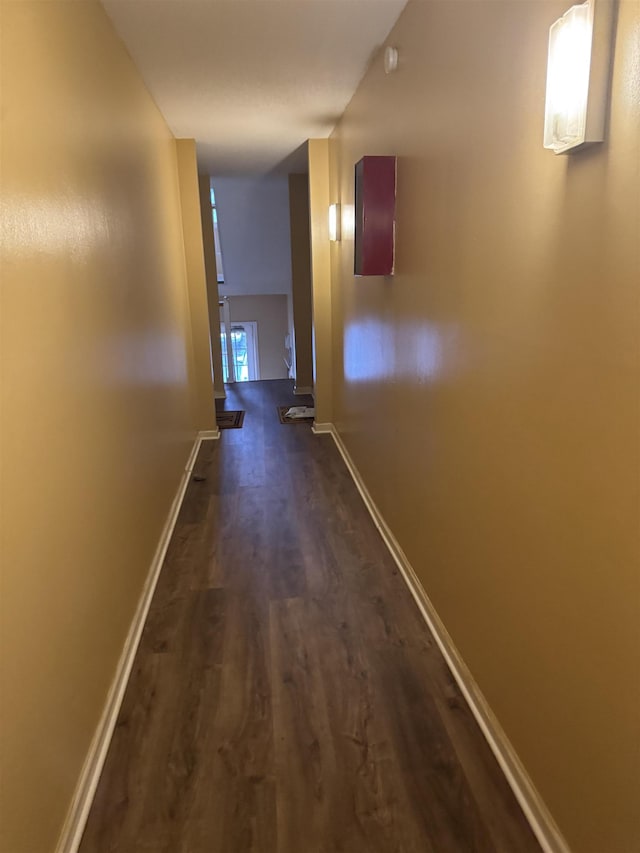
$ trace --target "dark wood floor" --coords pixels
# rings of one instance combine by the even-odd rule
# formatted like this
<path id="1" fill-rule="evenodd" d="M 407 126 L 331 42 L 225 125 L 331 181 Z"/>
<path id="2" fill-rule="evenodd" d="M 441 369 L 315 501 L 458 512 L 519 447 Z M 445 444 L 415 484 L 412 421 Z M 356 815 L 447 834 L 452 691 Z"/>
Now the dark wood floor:
<path id="1" fill-rule="evenodd" d="M 220 442 L 203 442 L 195 472 L 207 479 L 190 484 L 157 588 L 80 851 L 84 853 L 396 853 L 539 852 L 539 848 L 393 562 L 385 548 L 329 435 L 315 437 L 307 425 L 280 425 L 275 406 L 311 402 L 292 395 L 288 380 L 237 385 L 228 395 L 225 407 L 246 409 L 243 429 L 223 431 Z"/>

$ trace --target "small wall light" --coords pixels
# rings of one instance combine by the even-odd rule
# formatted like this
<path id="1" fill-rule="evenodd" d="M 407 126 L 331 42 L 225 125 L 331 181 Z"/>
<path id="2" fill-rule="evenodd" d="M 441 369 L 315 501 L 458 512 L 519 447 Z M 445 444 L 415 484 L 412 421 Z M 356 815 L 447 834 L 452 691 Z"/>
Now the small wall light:
<path id="1" fill-rule="evenodd" d="M 388 75 L 396 71 L 398 67 L 398 49 L 392 46 L 386 46 L 384 53 L 384 72 Z"/>
<path id="2" fill-rule="evenodd" d="M 613 6 L 612 0 L 587 0 L 583 4 L 573 6 L 550 27 L 547 78 L 544 138 L 544 147 L 560 154 L 590 144 L 603 141 L 605 124 L 610 65 Z"/>
<path id="3" fill-rule="evenodd" d="M 329 207 L 329 241 L 336 242 L 341 240 L 340 204 L 331 204 Z"/>

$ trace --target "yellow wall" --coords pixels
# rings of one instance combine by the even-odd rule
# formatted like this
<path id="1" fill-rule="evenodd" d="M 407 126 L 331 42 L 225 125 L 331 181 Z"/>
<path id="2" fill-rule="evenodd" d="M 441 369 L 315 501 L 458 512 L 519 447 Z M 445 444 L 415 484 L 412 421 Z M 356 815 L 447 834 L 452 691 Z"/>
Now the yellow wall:
<path id="1" fill-rule="evenodd" d="M 310 139 L 308 143 L 309 175 L 309 202 L 311 222 L 311 267 L 313 332 L 312 336 L 315 419 L 316 424 L 332 422 L 333 413 L 333 357 L 331 344 L 332 332 L 332 292 L 331 256 L 328 231 L 328 209 L 330 202 L 329 143 L 328 139 Z"/>
<path id="2" fill-rule="evenodd" d="M 164 523 L 194 437 L 188 376 L 192 367 L 175 142 L 98 2 L 2 2 L 2 372 L 1 471 L 2 491 L 2 804 L 0 848 L 5 853 L 51 853 L 54 849 Z"/>
<path id="3" fill-rule="evenodd" d="M 176 144 L 178 176 L 180 192 L 181 214 L 187 281 L 187 287 L 193 358 L 192 406 L 194 423 L 202 430 L 217 430 L 214 402 L 214 394 L 207 286 L 203 240 L 199 183 L 197 168 L 196 144 L 194 139 L 177 139 Z"/>
<path id="4" fill-rule="evenodd" d="M 199 175 L 198 180 L 202 237 L 206 277 L 206 288 L 208 307 L 211 354 L 213 370 L 215 393 L 217 397 L 222 398 L 226 396 L 224 388 L 220 330 L 219 295 L 217 271 L 210 191 L 210 177 L 206 175 Z"/>
<path id="5" fill-rule="evenodd" d="M 640 849 L 638 796 L 639 477 L 640 95 L 640 5 L 622 0 L 619 8 L 608 142 L 570 157 L 557 157 L 541 148 L 548 27 L 569 2 L 433 2 L 412 0 L 387 41 L 399 48 L 400 70 L 386 77 L 379 56 L 366 74 L 333 137 L 336 153 L 333 173 L 347 220 L 334 282 L 334 418 L 366 482 L 480 686 L 575 852 L 626 853 Z M 393 279 L 352 277 L 353 164 L 364 154 L 398 154 L 397 273 Z"/>
<path id="6" fill-rule="evenodd" d="M 309 180 L 307 174 L 289 174 L 289 200 L 291 247 L 292 292 L 295 339 L 295 387 L 299 389 L 312 387 L 313 381 L 312 340 L 312 307 L 309 204 Z"/>

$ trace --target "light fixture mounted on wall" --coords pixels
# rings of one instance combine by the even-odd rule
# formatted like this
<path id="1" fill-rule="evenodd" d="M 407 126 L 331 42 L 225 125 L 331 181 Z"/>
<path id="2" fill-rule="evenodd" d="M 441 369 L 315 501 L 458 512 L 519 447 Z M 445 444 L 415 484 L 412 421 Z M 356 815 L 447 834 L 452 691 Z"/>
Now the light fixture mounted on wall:
<path id="1" fill-rule="evenodd" d="M 329 207 L 329 239 L 333 242 L 337 242 L 341 240 L 341 208 L 340 204 L 331 204 Z"/>
<path id="2" fill-rule="evenodd" d="M 398 57 L 399 59 L 398 49 L 392 46 L 387 46 L 384 51 L 384 72 L 388 75 L 396 71 L 398 66 Z"/>
<path id="3" fill-rule="evenodd" d="M 610 69 L 613 10 L 613 0 L 587 0 L 572 7 L 550 27 L 549 40 L 544 137 L 544 146 L 559 155 L 604 140 Z"/>

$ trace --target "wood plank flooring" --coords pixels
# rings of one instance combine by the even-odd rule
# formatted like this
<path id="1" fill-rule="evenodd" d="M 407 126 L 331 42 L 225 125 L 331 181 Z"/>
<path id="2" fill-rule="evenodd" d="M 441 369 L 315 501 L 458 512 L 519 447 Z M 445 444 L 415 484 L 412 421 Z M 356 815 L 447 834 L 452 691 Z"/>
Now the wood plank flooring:
<path id="1" fill-rule="evenodd" d="M 311 402 L 293 395 L 289 381 L 238 384 L 228 395 L 226 408 L 247 410 L 243 429 L 223 431 L 220 442 L 203 442 L 195 470 L 205 481 L 190 484 L 158 584 L 108 756 L 79 853 L 466 853 L 473 851 L 528 853 L 539 847 L 360 498 L 330 436 L 314 436 L 307 425 L 280 425 L 275 406 Z"/>

